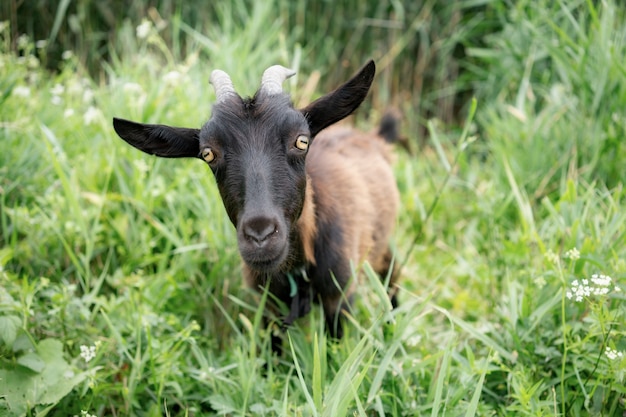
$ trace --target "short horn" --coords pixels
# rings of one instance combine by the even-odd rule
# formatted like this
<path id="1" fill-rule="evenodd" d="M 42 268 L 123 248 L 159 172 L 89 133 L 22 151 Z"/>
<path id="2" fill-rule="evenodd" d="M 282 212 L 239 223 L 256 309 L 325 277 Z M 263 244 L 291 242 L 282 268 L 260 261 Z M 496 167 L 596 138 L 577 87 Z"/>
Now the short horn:
<path id="1" fill-rule="evenodd" d="M 282 83 L 288 78 L 295 75 L 295 71 L 284 67 L 279 65 L 274 65 L 265 70 L 262 77 L 261 85 L 260 90 L 268 95 L 274 95 L 279 94 L 283 92 L 282 87 Z"/>
<path id="2" fill-rule="evenodd" d="M 213 85 L 216 93 L 216 101 L 221 102 L 225 101 L 229 96 L 234 95 L 236 96 L 237 94 L 234 89 L 231 79 L 227 73 L 221 70 L 213 70 L 210 76 L 209 82 Z"/>

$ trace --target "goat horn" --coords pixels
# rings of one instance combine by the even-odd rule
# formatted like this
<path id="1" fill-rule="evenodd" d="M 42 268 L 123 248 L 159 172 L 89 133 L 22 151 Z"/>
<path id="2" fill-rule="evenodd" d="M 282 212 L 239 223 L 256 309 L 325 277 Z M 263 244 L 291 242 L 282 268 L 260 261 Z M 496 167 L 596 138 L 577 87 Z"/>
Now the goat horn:
<path id="1" fill-rule="evenodd" d="M 288 78 L 295 75 L 295 71 L 284 67 L 279 65 L 274 65 L 265 70 L 262 77 L 260 90 L 269 95 L 274 95 L 282 93 L 282 83 Z"/>
<path id="2" fill-rule="evenodd" d="M 209 81 L 213 86 L 215 90 L 216 94 L 216 101 L 221 102 L 225 101 L 229 96 L 233 95 L 237 95 L 234 89 L 233 84 L 228 74 L 221 70 L 213 70 L 210 76 Z"/>

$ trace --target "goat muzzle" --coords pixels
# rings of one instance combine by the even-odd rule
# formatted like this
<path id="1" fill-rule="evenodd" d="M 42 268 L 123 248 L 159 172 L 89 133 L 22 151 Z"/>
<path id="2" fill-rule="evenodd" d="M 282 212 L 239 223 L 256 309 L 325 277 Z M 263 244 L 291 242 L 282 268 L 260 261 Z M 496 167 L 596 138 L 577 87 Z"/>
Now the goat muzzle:
<path id="1" fill-rule="evenodd" d="M 284 261 L 289 250 L 289 243 L 286 234 L 287 229 L 281 221 L 270 216 L 256 216 L 243 220 L 238 229 L 238 241 L 240 253 L 244 261 L 254 270 L 268 272 L 280 268 Z"/>

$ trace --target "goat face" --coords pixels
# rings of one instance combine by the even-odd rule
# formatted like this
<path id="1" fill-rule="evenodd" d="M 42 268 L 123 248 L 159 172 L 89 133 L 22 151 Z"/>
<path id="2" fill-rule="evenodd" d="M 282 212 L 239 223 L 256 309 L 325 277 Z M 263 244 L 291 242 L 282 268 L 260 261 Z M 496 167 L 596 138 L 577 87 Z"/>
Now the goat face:
<path id="1" fill-rule="evenodd" d="M 235 98 L 215 105 L 212 118 L 201 129 L 199 135 L 199 150 L 213 172 L 228 216 L 236 228 L 239 250 L 243 259 L 249 267 L 258 271 L 271 272 L 289 267 L 288 256 L 292 246 L 289 237 L 294 235 L 291 231 L 302 211 L 306 184 L 305 161 L 311 134 L 305 117 L 291 106 L 288 97 L 284 94 L 277 96 L 258 95 L 245 101 Z"/>
<path id="2" fill-rule="evenodd" d="M 137 123 L 115 118 L 113 124 L 119 136 L 133 146 L 147 153 L 163 157 L 197 157 L 207 162 L 214 175 L 227 213 L 237 232 L 239 251 L 245 263 L 252 269 L 262 273 L 287 272 L 293 268 L 294 259 L 299 258 L 297 236 L 293 231 L 303 208 L 307 183 L 305 163 L 308 148 L 319 131 L 349 115 L 358 107 L 367 94 L 375 73 L 375 65 L 371 60 L 357 75 L 334 91 L 320 98 L 303 109 L 295 110 L 288 95 L 282 92 L 280 85 L 291 73 L 283 67 L 271 67 L 264 75 L 261 87 L 254 97 L 243 99 L 235 92 L 227 75 L 220 71 L 214 71 L 211 78 L 217 93 L 217 102 L 213 107 L 212 118 L 200 129 L 192 129 Z"/>

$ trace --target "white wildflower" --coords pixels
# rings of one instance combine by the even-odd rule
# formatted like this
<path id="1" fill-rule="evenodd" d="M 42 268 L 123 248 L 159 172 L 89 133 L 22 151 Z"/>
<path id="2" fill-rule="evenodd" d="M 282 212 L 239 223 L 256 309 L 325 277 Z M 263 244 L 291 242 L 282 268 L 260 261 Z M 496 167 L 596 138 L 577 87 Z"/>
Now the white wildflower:
<path id="1" fill-rule="evenodd" d="M 136 30 L 136 34 L 137 38 L 141 39 L 145 39 L 149 36 L 150 32 L 151 32 L 152 26 L 151 22 L 145 19 L 144 19 L 139 26 L 137 26 Z"/>
<path id="2" fill-rule="evenodd" d="M 612 279 L 610 276 L 608 276 L 600 274 L 593 274 L 591 278 L 591 281 L 596 285 L 600 287 L 607 287 L 611 285 Z"/>
<path id="3" fill-rule="evenodd" d="M 540 276 L 534 279 L 534 284 L 539 288 L 543 288 L 547 283 L 544 277 L 542 276 Z"/>
<path id="4" fill-rule="evenodd" d="M 18 86 L 13 89 L 12 94 L 18 97 L 25 98 L 29 97 L 31 93 L 31 91 L 29 87 L 23 86 Z"/>
<path id="5" fill-rule="evenodd" d="M 47 40 L 38 40 L 35 44 L 36 48 L 41 49 L 42 49 L 46 48 L 47 44 Z"/>
<path id="6" fill-rule="evenodd" d="M 547 260 L 551 263 L 556 264 L 558 264 L 559 260 L 559 258 L 552 250 L 548 250 L 544 255 L 546 259 Z"/>
<path id="7" fill-rule="evenodd" d="M 139 109 L 143 107 L 146 99 L 146 94 L 143 89 L 139 84 L 132 82 L 128 82 L 123 85 L 123 90 L 125 94 L 126 94 L 131 105 Z"/>
<path id="8" fill-rule="evenodd" d="M 84 93 L 85 87 L 85 83 L 81 80 L 74 78 L 71 79 L 67 81 L 67 93 L 72 96 L 76 97 L 80 96 Z"/>
<path id="9" fill-rule="evenodd" d="M 66 232 L 71 233 L 77 233 L 80 229 L 78 226 L 74 221 L 69 220 L 65 222 L 64 227 Z"/>
<path id="10" fill-rule="evenodd" d="M 90 414 L 87 410 L 81 410 L 81 412 L 80 416 L 76 416 L 76 415 L 73 417 L 98 417 L 95 415 Z"/>
<path id="11" fill-rule="evenodd" d="M 149 169 L 148 165 L 145 161 L 144 159 L 137 159 L 132 162 L 135 167 L 139 172 L 142 177 L 147 173 Z"/>
<path id="12" fill-rule="evenodd" d="M 570 299 L 574 298 L 576 302 L 581 302 L 585 297 L 589 297 L 593 295 L 599 296 L 600 295 L 607 295 L 610 291 L 610 287 L 612 283 L 612 279 L 610 276 L 599 274 L 593 274 L 590 279 L 574 280 L 571 284 L 571 288 L 566 293 L 566 297 Z"/>
<path id="13" fill-rule="evenodd" d="M 615 360 L 623 358 L 623 352 L 619 351 L 618 351 L 607 346 L 605 349 L 605 353 L 608 359 L 611 360 Z"/>
<path id="14" fill-rule="evenodd" d="M 26 49 L 29 43 L 29 39 L 28 35 L 22 34 L 24 35 L 20 35 L 17 40 L 17 45 L 19 49 Z"/>
<path id="15" fill-rule="evenodd" d="M 100 110 L 92 106 L 90 106 L 84 114 L 83 117 L 84 122 L 86 125 L 90 125 L 102 118 L 102 114 Z"/>
<path id="16" fill-rule="evenodd" d="M 177 71 L 171 71 L 169 72 L 163 76 L 163 81 L 168 85 L 175 85 L 179 82 L 182 77 L 181 73 Z"/>
<path id="17" fill-rule="evenodd" d="M 51 94 L 59 96 L 63 94 L 65 91 L 64 85 L 57 83 L 50 89 Z"/>
<path id="18" fill-rule="evenodd" d="M 416 335 L 409 337 L 406 341 L 407 346 L 414 347 L 418 346 L 421 342 L 422 341 L 422 337 L 419 335 Z"/>
<path id="19" fill-rule="evenodd" d="M 62 54 L 61 56 L 63 60 L 68 60 L 72 58 L 74 56 L 73 51 L 69 50 L 65 50 Z"/>
<path id="20" fill-rule="evenodd" d="M 27 66 L 31 69 L 35 69 L 39 67 L 40 63 L 39 59 L 33 55 L 29 55 L 27 58 L 26 62 Z"/>
<path id="21" fill-rule="evenodd" d="M 91 103 L 91 102 L 93 99 L 94 95 L 93 91 L 89 88 L 85 88 L 83 92 L 83 96 L 82 99 L 84 103 Z"/>
<path id="22" fill-rule="evenodd" d="M 143 94 L 143 89 L 139 84 L 132 82 L 128 82 L 123 85 L 123 89 L 124 93 L 129 94 Z"/>
<path id="23" fill-rule="evenodd" d="M 574 247 L 566 252 L 564 256 L 565 256 L 565 258 L 575 261 L 579 259 L 580 257 L 580 253 L 577 248 Z"/>
<path id="24" fill-rule="evenodd" d="M 67 108 L 64 112 L 64 118 L 68 118 L 72 117 L 75 113 L 74 109 L 70 108 Z"/>
<path id="25" fill-rule="evenodd" d="M 62 99 L 60 96 L 54 95 L 53 95 L 51 99 L 51 103 L 54 105 L 61 105 L 63 100 Z"/>
<path id="26" fill-rule="evenodd" d="M 90 362 L 96 355 L 96 346 L 89 346 L 81 345 L 80 348 L 80 356 L 84 359 L 86 363 Z"/>

